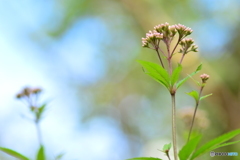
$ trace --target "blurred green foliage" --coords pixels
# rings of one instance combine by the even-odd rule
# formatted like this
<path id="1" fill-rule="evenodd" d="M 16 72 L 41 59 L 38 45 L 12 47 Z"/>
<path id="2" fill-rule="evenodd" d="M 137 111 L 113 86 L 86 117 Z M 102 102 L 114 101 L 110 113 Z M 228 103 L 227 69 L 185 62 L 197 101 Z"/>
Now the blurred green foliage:
<path id="1" fill-rule="evenodd" d="M 209 50 L 205 49 L 206 46 L 200 46 L 200 55 L 194 53 L 187 61 L 187 65 L 190 69 L 185 71 L 185 75 L 190 72 L 191 68 L 201 61 L 205 64 L 204 71 L 211 75 L 210 82 L 206 89 L 206 93 L 211 92 L 215 95 L 201 104 L 201 107 L 209 112 L 209 117 L 211 121 L 211 125 L 209 129 L 202 132 L 208 135 L 207 138 L 212 138 L 221 133 L 234 129 L 240 128 L 239 118 L 240 108 L 239 88 L 240 72 L 239 60 L 240 60 L 238 43 L 240 36 L 237 31 L 240 25 L 239 21 L 234 22 L 236 14 L 239 9 L 233 8 L 235 11 L 227 13 L 233 5 L 240 5 L 236 1 L 232 5 L 223 7 L 218 1 L 215 7 L 208 2 L 184 0 L 181 1 L 171 0 L 166 1 L 162 0 L 155 1 L 151 0 L 132 1 L 124 0 L 104 0 L 100 1 L 92 0 L 62 0 L 56 2 L 55 16 L 57 17 L 58 21 L 54 28 L 49 28 L 47 23 L 44 30 L 50 37 L 56 38 L 56 41 L 76 23 L 86 19 L 97 19 L 103 23 L 106 29 L 106 33 L 98 43 L 93 45 L 101 53 L 94 58 L 100 58 L 106 66 L 101 79 L 90 85 L 75 84 L 80 91 L 79 99 L 85 103 L 85 112 L 82 122 L 90 121 L 93 117 L 107 117 L 116 122 L 121 130 L 125 133 L 131 147 L 132 148 L 127 155 L 131 156 L 139 152 L 139 144 L 143 145 L 149 141 L 157 138 L 161 135 L 167 137 L 170 131 L 170 109 L 166 91 L 156 83 L 151 81 L 143 73 L 140 66 L 136 63 L 135 59 L 144 59 L 157 62 L 155 55 L 149 51 L 141 48 L 141 39 L 152 26 L 167 21 L 170 23 L 181 23 L 194 28 L 193 36 L 197 31 L 197 35 L 205 34 L 205 41 L 211 45 L 212 41 L 208 41 L 208 37 L 214 37 L 215 35 L 203 30 L 199 31 L 194 29 L 203 27 L 216 20 L 224 13 L 230 23 L 225 25 L 225 27 L 233 28 L 231 32 L 227 32 L 228 36 L 223 46 L 224 53 L 215 53 L 216 58 L 212 58 L 212 55 L 207 56 Z M 179 109 L 193 103 L 185 98 L 184 95 L 179 94 L 177 102 Z M 235 145 L 236 148 L 230 148 L 226 150 L 236 151 L 239 146 Z M 218 24 L 223 24 L 226 19 L 222 19 Z M 93 30 L 98 32 L 98 26 L 96 25 Z M 200 56 L 204 51 L 206 52 L 204 57 Z M 99 38 L 97 34 L 91 39 Z M 216 52 L 220 51 L 216 47 Z M 216 158 L 220 160 L 221 156 Z M 189 86 L 193 86 L 191 82 Z M 218 41 L 217 36 L 215 41 Z"/>

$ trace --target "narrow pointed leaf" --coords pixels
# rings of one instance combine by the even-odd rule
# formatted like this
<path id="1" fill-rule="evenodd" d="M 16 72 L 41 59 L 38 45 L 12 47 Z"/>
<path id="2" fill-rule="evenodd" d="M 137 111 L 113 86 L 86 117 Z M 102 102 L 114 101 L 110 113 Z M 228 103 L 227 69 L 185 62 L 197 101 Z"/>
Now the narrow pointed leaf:
<path id="1" fill-rule="evenodd" d="M 19 159 L 20 160 L 30 160 L 30 159 L 19 153 L 13 150 L 6 148 L 0 147 L 0 150 L 6 153 L 7 154 Z"/>
<path id="2" fill-rule="evenodd" d="M 208 97 L 212 95 L 212 93 L 201 97 L 200 96 L 200 100 L 201 100 Z"/>
<path id="3" fill-rule="evenodd" d="M 197 157 L 211 150 L 216 146 L 220 145 L 220 144 L 225 142 L 240 134 L 240 129 L 236 129 L 238 130 L 234 130 L 218 137 L 208 142 L 201 147 L 197 150 L 195 151 L 190 160 L 192 160 Z"/>
<path id="4" fill-rule="evenodd" d="M 182 85 L 191 77 L 200 71 L 202 67 L 202 64 L 201 64 L 197 67 L 196 71 L 193 72 L 189 75 L 177 83 L 176 87 L 178 88 Z"/>
<path id="5" fill-rule="evenodd" d="M 167 85 L 167 88 L 171 87 L 170 86 L 170 78 L 168 72 L 161 66 L 155 63 L 150 62 L 146 61 L 138 60 L 138 61 L 145 69 L 147 74 L 150 73 L 156 78 L 159 79 L 165 83 L 162 83 Z"/>
<path id="6" fill-rule="evenodd" d="M 200 71 L 202 68 L 202 64 L 201 64 L 197 67 L 196 71 Z"/>
<path id="7" fill-rule="evenodd" d="M 128 160 L 162 160 L 162 159 L 151 157 L 137 157 L 139 158 L 135 158 L 127 159 Z"/>
<path id="8" fill-rule="evenodd" d="M 173 85 L 178 81 L 180 73 L 182 69 L 181 63 L 180 65 L 179 63 L 178 67 L 175 68 L 172 74 L 171 79 L 171 85 Z"/>
<path id="9" fill-rule="evenodd" d="M 39 149 L 38 153 L 37 154 L 37 160 L 46 160 L 44 149 L 44 148 L 42 145 Z"/>
<path id="10" fill-rule="evenodd" d="M 198 101 L 199 97 L 199 93 L 196 91 L 192 91 L 188 93 L 187 94 L 194 98 L 196 102 Z"/>
<path id="11" fill-rule="evenodd" d="M 199 136 L 197 136 L 193 138 L 187 143 L 183 146 L 183 147 L 179 152 L 179 156 L 180 160 L 187 160 L 191 155 L 193 151 L 194 151 L 202 137 L 200 134 Z"/>
<path id="12" fill-rule="evenodd" d="M 214 147 L 209 150 L 213 150 L 223 147 L 235 144 L 240 142 L 240 141 L 234 141 L 232 142 L 224 143 Z"/>

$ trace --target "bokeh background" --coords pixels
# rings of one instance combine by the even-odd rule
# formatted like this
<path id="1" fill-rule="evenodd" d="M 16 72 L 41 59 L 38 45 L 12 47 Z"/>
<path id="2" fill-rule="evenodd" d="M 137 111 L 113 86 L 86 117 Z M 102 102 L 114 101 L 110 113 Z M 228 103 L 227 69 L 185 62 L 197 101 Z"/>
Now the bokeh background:
<path id="1" fill-rule="evenodd" d="M 208 73 L 211 77 L 203 94 L 213 93 L 213 95 L 205 100 L 200 107 L 206 114 L 209 124 L 202 132 L 206 141 L 233 129 L 240 128 L 240 43 L 240 0 L 178 0 L 47 0 L 0 0 L 0 71 L 1 75 L 0 92 L 0 146 L 13 149 L 34 159 L 38 146 L 36 131 L 33 123 L 26 118 L 29 113 L 29 109 L 14 97 L 24 86 L 37 86 L 43 88 L 42 101 L 50 101 L 44 118 L 41 123 L 43 139 L 47 154 L 49 160 L 53 160 L 55 155 L 64 152 L 63 160 L 122 160 L 133 157 L 141 156 L 164 157 L 160 150 L 165 143 L 171 142 L 171 118 L 170 97 L 164 88 L 144 74 L 136 59 L 158 62 L 157 58 L 153 51 L 141 47 L 141 38 L 157 24 L 168 22 L 172 24 L 180 23 L 192 28 L 194 32 L 191 36 L 199 47 L 199 53 L 190 53 L 184 61 L 184 76 L 191 72 L 199 63 L 203 63 L 203 73 Z M 193 81 L 189 79 L 189 83 L 179 90 L 177 97 L 177 106 L 179 113 L 186 107 L 193 107 L 194 101 L 184 93 L 197 88 Z M 236 152 L 240 153 L 240 145 L 232 145 L 215 151 Z M 184 145 L 184 125 L 179 124 L 179 146 Z M 211 158 L 208 154 L 202 159 L 229 160 L 238 160 L 240 157 L 219 157 Z M 7 160 L 14 160 L 9 156 L 0 152 L 0 159 Z M 179 117 L 178 123 L 183 122 Z M 199 79 L 197 74 L 194 79 Z"/>

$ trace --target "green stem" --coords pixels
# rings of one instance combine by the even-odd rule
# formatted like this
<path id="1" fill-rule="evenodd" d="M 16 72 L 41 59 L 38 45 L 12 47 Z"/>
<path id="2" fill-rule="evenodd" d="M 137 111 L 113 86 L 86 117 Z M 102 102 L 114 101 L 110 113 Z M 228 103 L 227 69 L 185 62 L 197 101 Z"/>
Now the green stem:
<path id="1" fill-rule="evenodd" d="M 169 157 L 169 153 L 166 154 L 169 160 L 171 160 L 170 155 Z"/>
<path id="2" fill-rule="evenodd" d="M 199 93 L 199 97 L 196 103 L 196 104 L 193 116 L 191 123 L 190 130 L 188 136 L 187 143 L 190 139 L 192 130 L 194 122 L 196 115 L 197 110 L 200 102 L 200 98 L 202 93 L 202 91 L 204 87 L 203 85 L 200 89 Z"/>
<path id="3" fill-rule="evenodd" d="M 177 145 L 176 130 L 176 110 L 175 97 L 175 93 L 173 93 L 172 95 L 171 93 L 172 103 L 172 132 L 173 146 L 174 156 L 174 160 L 178 160 L 177 149 Z"/>
<path id="4" fill-rule="evenodd" d="M 42 139 L 41 132 L 39 124 L 39 121 L 37 120 L 36 119 L 35 124 L 36 128 L 38 137 L 38 140 L 41 147 L 42 144 Z"/>

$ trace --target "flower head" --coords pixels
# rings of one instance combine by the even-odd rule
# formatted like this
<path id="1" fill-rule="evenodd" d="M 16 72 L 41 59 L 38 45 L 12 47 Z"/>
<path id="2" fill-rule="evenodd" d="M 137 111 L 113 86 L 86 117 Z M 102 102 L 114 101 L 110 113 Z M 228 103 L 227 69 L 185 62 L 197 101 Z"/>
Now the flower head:
<path id="1" fill-rule="evenodd" d="M 152 31 L 148 31 L 150 32 L 146 33 L 146 38 L 142 38 L 142 46 L 144 47 L 148 47 L 149 49 L 149 44 L 153 44 L 152 45 L 155 49 L 157 45 L 158 47 L 159 41 L 163 38 L 163 34 L 159 33 L 154 30 Z"/>
<path id="2" fill-rule="evenodd" d="M 25 87 L 21 92 L 16 95 L 17 98 L 30 97 L 30 95 L 34 95 L 35 93 L 35 95 L 41 92 L 43 90 L 39 88 L 33 88 Z"/>
<path id="3" fill-rule="evenodd" d="M 154 30 L 156 30 L 156 32 L 163 34 L 163 39 L 166 41 L 170 39 L 170 40 L 174 37 L 177 32 L 176 27 L 175 29 L 175 25 L 169 25 L 167 22 L 163 24 L 160 24 L 154 27 Z"/>
<path id="4" fill-rule="evenodd" d="M 201 80 L 202 78 L 202 83 L 206 83 L 206 82 L 209 78 L 210 76 L 204 73 L 205 74 L 200 75 Z"/>
<path id="5" fill-rule="evenodd" d="M 191 51 L 196 52 L 198 51 L 197 48 L 198 50 L 198 46 L 194 44 L 194 40 L 191 38 L 185 38 L 181 40 L 179 44 L 180 44 L 182 48 L 180 49 L 180 53 L 186 54 L 187 53 Z"/>
<path id="6" fill-rule="evenodd" d="M 193 31 L 192 29 L 181 24 L 177 24 L 176 26 L 175 24 L 175 27 L 177 31 L 179 34 L 180 39 L 181 39 L 191 34 Z"/>

